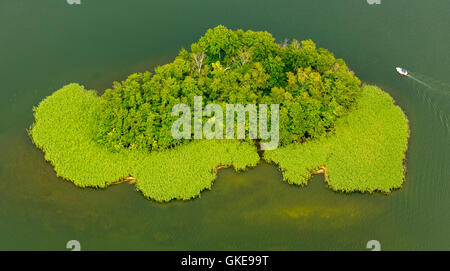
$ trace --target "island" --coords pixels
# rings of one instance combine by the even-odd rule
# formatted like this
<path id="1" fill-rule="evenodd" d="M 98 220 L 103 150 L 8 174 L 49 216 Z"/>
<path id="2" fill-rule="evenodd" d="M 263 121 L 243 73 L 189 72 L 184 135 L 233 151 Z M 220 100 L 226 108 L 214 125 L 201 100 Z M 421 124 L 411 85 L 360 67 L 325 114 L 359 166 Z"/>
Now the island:
<path id="1" fill-rule="evenodd" d="M 282 172 L 284 180 L 292 184 L 305 185 L 312 174 L 323 173 L 330 189 L 346 192 L 390 192 L 401 187 L 405 177 L 405 159 L 409 136 L 408 118 L 388 94 L 377 87 L 362 84 L 342 59 L 336 59 L 329 50 L 318 48 L 312 40 L 276 42 L 270 32 L 233 30 L 220 25 L 210 30 L 187 50 L 182 48 L 173 62 L 156 68 L 153 72 L 134 73 L 122 82 L 116 82 L 100 96 L 96 90 L 88 90 L 76 83 L 69 84 L 56 91 L 34 108 L 35 121 L 28 131 L 35 145 L 44 152 L 46 160 L 52 164 L 58 176 L 79 186 L 103 188 L 126 181 L 134 184 L 145 197 L 160 202 L 166 202 L 177 199 L 184 200 L 200 197 L 202 191 L 211 188 L 219 168 L 230 167 L 240 171 L 255 166 L 262 160 L 276 164 Z M 251 139 L 175 139 L 170 132 L 176 118 L 171 111 L 176 104 L 193 105 L 196 96 L 202 96 L 202 106 L 213 103 L 223 107 L 227 104 L 279 104 L 279 148 L 260 151 L 261 138 Z"/>

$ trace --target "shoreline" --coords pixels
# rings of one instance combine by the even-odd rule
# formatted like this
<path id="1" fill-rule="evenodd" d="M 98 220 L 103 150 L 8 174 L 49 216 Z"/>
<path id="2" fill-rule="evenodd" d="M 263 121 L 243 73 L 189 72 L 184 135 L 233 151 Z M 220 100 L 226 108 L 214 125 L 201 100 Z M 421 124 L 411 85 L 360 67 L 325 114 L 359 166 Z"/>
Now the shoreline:
<path id="1" fill-rule="evenodd" d="M 232 166 L 228 165 L 224 166 L 222 165 L 223 166 L 218 166 L 215 168 L 215 172 L 217 176 L 219 170 L 222 169 L 230 168 Z"/>
<path id="2" fill-rule="evenodd" d="M 311 175 L 322 174 L 324 174 L 325 181 L 328 181 L 328 176 L 325 164 L 324 166 L 319 167 L 319 169 L 311 172 Z"/>
<path id="3" fill-rule="evenodd" d="M 187 200 L 197 197 L 206 188 L 212 187 L 209 181 L 213 182 L 220 169 L 228 168 L 232 166 L 238 171 L 257 164 L 261 159 L 278 164 L 284 179 L 289 176 L 293 184 L 307 184 L 306 175 L 301 174 L 300 179 L 295 179 L 290 175 L 286 175 L 284 166 L 280 166 L 280 160 L 288 159 L 283 153 L 284 149 L 279 149 L 280 156 L 274 160 L 260 149 L 259 143 L 246 145 L 240 142 L 238 147 L 228 148 L 229 141 L 217 145 L 206 142 L 198 143 L 193 145 L 189 144 L 175 152 L 162 152 L 158 155 L 151 156 L 144 167 L 140 167 L 138 172 L 133 173 L 136 177 L 130 176 L 130 168 L 126 166 L 131 162 L 119 154 L 111 153 L 93 143 L 88 132 L 81 134 L 77 132 L 89 124 L 76 122 L 82 115 L 87 121 L 94 122 L 93 113 L 84 111 L 81 105 L 90 104 L 94 109 L 98 102 L 98 97 L 77 84 L 70 84 L 43 100 L 39 105 L 35 113 L 35 122 L 30 128 L 29 133 L 34 144 L 44 152 L 44 158 L 52 164 L 58 176 L 70 181 L 78 187 L 90 187 L 105 188 L 110 185 L 124 183 L 135 184 L 145 197 L 160 202 L 166 202 L 176 199 Z M 354 180 L 350 181 L 350 188 L 342 192 L 371 192 L 378 191 L 387 193 L 397 188 L 401 188 L 406 174 L 406 153 L 411 132 L 408 119 L 403 111 L 387 93 L 375 86 L 366 86 L 367 90 L 361 101 L 366 107 L 362 106 L 355 114 L 348 114 L 346 121 L 350 120 L 349 124 L 342 125 L 342 131 L 353 131 L 356 124 L 352 122 L 356 117 L 368 115 L 370 121 L 376 122 L 378 118 L 371 118 L 370 105 L 377 101 L 381 101 L 381 108 L 388 117 L 395 113 L 395 118 L 406 119 L 403 136 L 406 141 L 402 147 L 403 169 L 395 175 L 394 186 L 388 183 L 389 179 L 380 177 L 373 179 L 378 182 L 368 188 L 362 186 L 357 188 L 359 180 L 365 176 L 352 176 Z M 340 187 L 346 187 L 349 183 L 348 177 L 341 171 L 338 179 L 332 178 L 333 185 L 331 185 L 327 169 L 331 169 L 333 161 L 333 174 L 336 168 L 336 158 L 332 161 L 320 157 L 322 150 L 319 151 L 319 160 L 308 166 L 312 171 L 305 168 L 309 175 L 323 173 L 325 178 L 332 190 L 339 191 L 344 189 L 336 189 L 334 183 L 338 183 Z M 197 157 L 202 160 L 205 165 L 202 170 L 209 171 L 210 175 L 199 170 L 199 174 L 190 174 L 186 180 L 183 175 L 173 176 L 173 172 L 177 170 L 177 163 L 186 163 L 185 157 Z M 208 152 L 221 150 L 222 157 L 208 166 L 208 160 L 198 154 L 198 148 L 212 147 Z M 154 178 L 153 174 L 162 178 L 171 177 L 171 191 L 166 191 L 152 188 Z M 357 140 L 351 144 L 362 144 L 360 148 L 368 148 L 383 160 L 386 154 L 377 149 L 371 150 L 365 141 L 359 142 L 359 137 L 353 133 L 349 139 Z M 92 167 L 98 159 L 99 155 L 105 158 L 108 163 L 108 173 Z M 71 116 L 74 121 L 67 123 L 50 121 L 47 115 L 58 116 Z M 78 152 L 69 152 L 65 147 L 68 141 L 86 154 L 80 161 Z M 160 163 L 162 159 L 169 162 L 163 169 L 155 163 Z M 302 148 L 318 147 L 307 143 L 301 143 Z M 76 102 L 70 104 L 66 104 L 66 95 Z M 55 105 L 61 105 L 61 110 L 54 112 Z M 392 106 L 400 108 L 401 114 L 396 113 Z M 76 168 L 66 161 L 76 161 Z M 371 138 L 377 144 L 377 138 L 370 133 Z M 364 169 L 360 169 L 358 175 L 365 175 Z M 387 121 L 381 119 L 380 124 L 388 125 Z M 364 153 L 361 149 L 357 155 L 364 157 Z M 73 134 L 77 136 L 77 141 L 68 135 Z M 81 145 L 80 141 L 87 141 L 88 145 Z M 347 155 L 342 149 L 339 155 Z M 394 155 L 395 161 L 401 157 Z M 198 164 L 193 164 L 191 168 L 195 168 Z M 402 177 L 402 182 L 395 176 Z M 386 145 L 391 142 L 381 142 Z M 395 170 L 400 170 L 398 164 Z M 298 159 L 294 155 L 291 159 Z M 138 177 L 140 182 L 135 181 Z M 337 140 L 334 144 L 341 142 Z M 387 100 L 391 101 L 388 105 Z M 364 134 L 359 136 L 368 136 Z"/>
<path id="4" fill-rule="evenodd" d="M 296 149 L 282 148 L 273 152 L 268 153 L 264 160 L 275 163 L 283 174 L 284 181 L 303 186 L 307 184 L 313 174 L 324 174 L 325 181 L 330 189 L 337 192 L 349 193 L 353 192 L 370 193 L 379 192 L 388 194 L 403 187 L 407 171 L 407 152 L 409 148 L 411 133 L 410 121 L 402 109 L 389 94 L 374 86 L 364 86 L 368 90 L 361 101 L 363 105 L 355 111 L 356 116 L 367 116 L 368 123 L 364 126 L 368 132 L 361 133 L 361 127 L 356 124 L 343 126 L 340 135 L 341 139 L 333 142 L 332 148 L 337 150 L 322 150 L 319 145 L 308 144 Z M 392 119 L 397 120 L 403 126 L 397 126 L 398 130 L 389 130 L 388 137 L 382 140 L 375 136 L 379 131 L 373 131 L 372 125 L 386 125 L 382 127 L 389 127 Z M 371 162 L 354 159 L 345 159 L 346 151 L 338 146 L 342 143 L 349 140 L 356 140 L 346 143 L 346 148 L 353 148 L 351 155 L 357 155 L 362 158 L 370 156 Z M 382 110 L 382 116 L 392 117 L 388 121 L 374 117 L 370 112 L 373 108 Z M 372 146 L 391 144 L 388 138 L 394 140 L 395 145 L 387 152 Z M 359 119 L 348 114 L 347 121 L 354 121 Z M 373 99 L 380 102 L 378 107 L 372 107 Z M 392 158 L 392 163 L 385 165 L 383 160 Z M 356 136 L 359 132 L 364 137 L 362 141 Z M 299 162 L 289 162 L 289 160 L 299 160 Z M 331 168 L 332 172 L 333 177 L 329 176 Z M 305 162 L 312 159 L 316 162 Z M 336 154 L 330 158 L 331 152 Z M 343 135 L 348 137 L 343 139 Z"/>
<path id="5" fill-rule="evenodd" d="M 134 177 L 130 176 L 127 177 L 119 180 L 120 181 L 112 182 L 111 185 L 114 185 L 123 183 L 134 184 L 136 183 L 136 179 Z"/>

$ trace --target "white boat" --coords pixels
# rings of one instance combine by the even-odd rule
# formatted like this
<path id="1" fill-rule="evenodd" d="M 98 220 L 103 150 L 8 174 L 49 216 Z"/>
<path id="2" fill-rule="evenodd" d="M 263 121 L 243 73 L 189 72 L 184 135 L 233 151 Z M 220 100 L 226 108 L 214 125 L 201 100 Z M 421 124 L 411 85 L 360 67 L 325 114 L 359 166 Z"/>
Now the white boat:
<path id="1" fill-rule="evenodd" d="M 408 75 L 408 71 L 405 69 L 400 67 L 396 67 L 397 72 L 401 75 L 403 76 L 407 76 Z"/>

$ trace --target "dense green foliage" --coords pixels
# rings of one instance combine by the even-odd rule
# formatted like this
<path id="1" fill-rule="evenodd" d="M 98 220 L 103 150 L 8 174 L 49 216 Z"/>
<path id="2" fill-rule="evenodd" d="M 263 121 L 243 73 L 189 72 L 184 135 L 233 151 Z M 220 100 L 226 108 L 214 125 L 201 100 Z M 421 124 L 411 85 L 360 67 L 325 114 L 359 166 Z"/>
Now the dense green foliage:
<path id="1" fill-rule="evenodd" d="M 175 119 L 170 113 L 174 104 L 183 103 L 193 106 L 193 96 L 202 96 L 204 105 L 208 103 L 224 104 L 280 104 L 280 141 L 281 145 L 318 137 L 333 129 L 334 122 L 347 111 L 356 99 L 359 92 L 360 81 L 348 69 L 343 59 L 335 59 L 332 53 L 322 48 L 317 49 L 315 44 L 310 40 L 299 42 L 293 40 L 290 44 L 278 45 L 269 32 L 233 31 L 221 25 L 207 31 L 198 42 L 191 45 L 191 51 L 181 50 L 173 62 L 156 68 L 154 74 L 148 72 L 132 74 L 121 83 L 115 82 L 113 88 L 108 90 L 102 95 L 98 128 L 96 136 L 97 141 L 115 151 L 123 149 L 164 149 L 184 142 L 171 138 L 171 126 Z"/>
<path id="2" fill-rule="evenodd" d="M 161 201 L 168 201 L 172 199 L 189 199 L 200 195 L 202 190 L 211 188 L 211 184 L 216 174 L 216 166 L 233 166 L 238 171 L 257 164 L 259 158 L 255 146 L 251 144 L 234 140 L 198 140 L 186 145 L 174 149 L 150 153 L 146 151 L 128 150 L 113 152 L 95 142 L 94 138 L 97 119 L 100 106 L 100 98 L 92 91 L 85 91 L 83 87 L 76 84 L 71 84 L 57 91 L 42 101 L 35 111 L 35 117 L 36 121 L 30 131 L 34 143 L 45 152 L 45 158 L 52 163 L 58 176 L 74 182 L 78 187 L 105 187 L 116 181 L 129 176 L 136 177 L 136 186 L 146 197 Z"/>
<path id="3" fill-rule="evenodd" d="M 327 182 L 332 189 L 347 192 L 356 191 L 367 192 L 380 191 L 388 193 L 393 189 L 401 187 L 404 179 L 404 160 L 409 134 L 408 121 L 401 109 L 393 104 L 392 98 L 386 93 L 374 86 L 363 86 L 361 98 L 354 109 L 336 122 L 335 134 L 313 141 L 300 144 L 294 144 L 271 151 L 266 151 L 264 156 L 266 160 L 277 163 L 283 172 L 283 179 L 289 182 L 302 185 L 306 184 L 312 172 L 325 165 L 328 177 Z"/>

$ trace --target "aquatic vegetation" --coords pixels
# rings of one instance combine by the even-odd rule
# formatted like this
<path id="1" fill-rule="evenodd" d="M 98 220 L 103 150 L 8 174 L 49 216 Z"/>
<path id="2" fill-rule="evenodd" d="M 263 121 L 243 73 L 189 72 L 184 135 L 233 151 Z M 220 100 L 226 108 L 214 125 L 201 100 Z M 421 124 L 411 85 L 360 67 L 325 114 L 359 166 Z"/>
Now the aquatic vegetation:
<path id="1" fill-rule="evenodd" d="M 393 99 L 386 93 L 374 86 L 363 86 L 362 94 L 354 109 L 336 122 L 334 135 L 330 135 L 314 141 L 291 145 L 274 150 L 265 152 L 264 159 L 278 164 L 283 173 L 284 180 L 290 183 L 305 185 L 313 171 L 317 170 L 322 167 L 325 169 L 327 182 L 333 190 L 349 192 L 355 191 L 368 192 L 380 191 L 388 193 L 394 189 L 401 187 L 404 179 L 404 160 L 409 134 L 408 121 L 401 109 L 393 104 Z"/>
<path id="2" fill-rule="evenodd" d="M 37 147 L 44 151 L 46 160 L 51 162 L 59 176 L 72 181 L 79 187 L 105 187 L 116 181 L 129 175 L 128 153 L 110 153 L 103 147 L 93 142 L 93 131 L 96 126 L 96 117 L 98 110 L 98 97 L 94 91 L 87 91 L 82 87 L 76 84 L 70 84 L 55 92 L 40 103 L 34 110 L 35 122 L 30 131 L 33 141 Z"/>
<path id="3" fill-rule="evenodd" d="M 218 166 L 232 166 L 237 170 L 242 170 L 249 166 L 255 166 L 259 160 L 255 145 L 247 141 L 229 140 L 198 140 L 172 149 L 151 152 L 136 150 L 123 150 L 113 153 L 93 139 L 98 116 L 99 98 L 94 91 L 86 91 L 81 85 L 71 84 L 57 91 L 42 101 L 34 111 L 36 121 L 30 130 L 34 143 L 45 152 L 45 159 L 51 162 L 58 176 L 71 181 L 79 187 L 93 187 L 104 188 L 118 180 L 132 175 L 136 180 L 136 187 L 145 197 L 160 201 L 168 201 L 172 199 L 189 199 L 200 195 L 202 190 L 211 188 Z M 312 171 L 326 165 L 327 182 L 334 190 L 371 192 L 376 191 L 388 192 L 402 185 L 404 168 L 403 161 L 408 139 L 408 122 L 400 108 L 394 105 L 390 96 L 374 86 L 364 86 L 360 99 L 354 109 L 336 123 L 335 134 L 306 142 L 294 144 L 264 153 L 264 159 L 278 164 L 283 172 L 283 178 L 290 183 L 305 185 Z"/>
<path id="4" fill-rule="evenodd" d="M 218 141 L 210 140 L 195 141 L 179 147 L 159 152 L 150 152 L 131 150 L 122 150 L 118 152 L 112 152 L 94 140 L 94 135 L 99 113 L 100 99 L 94 91 L 86 91 L 82 86 L 75 84 L 70 84 L 57 91 L 42 101 L 34 111 L 36 122 L 29 131 L 36 146 L 43 150 L 45 154 L 45 159 L 51 162 L 58 176 L 71 181 L 79 187 L 93 187 L 104 188 L 116 181 L 132 175 L 136 180 L 136 188 L 142 192 L 145 197 L 160 201 L 168 201 L 172 199 L 189 199 L 200 195 L 201 190 L 210 189 L 216 174 L 216 166 L 232 166 L 237 170 L 242 170 L 249 166 L 255 166 L 260 159 L 253 144 L 234 140 L 222 140 Z"/>
<path id="5" fill-rule="evenodd" d="M 243 170 L 250 166 L 256 166 L 260 158 L 256 151 L 256 146 L 246 142 L 241 142 L 237 140 L 200 140 L 169 150 L 159 152 L 145 153 L 141 153 L 141 158 L 139 163 L 132 172 L 132 176 L 136 177 L 136 187 L 148 198 L 154 199 L 158 201 L 168 201 L 172 199 L 180 199 L 187 200 L 200 195 L 200 192 L 206 189 L 211 189 L 212 183 L 216 176 L 216 168 L 220 166 L 232 166 L 237 170 Z"/>

